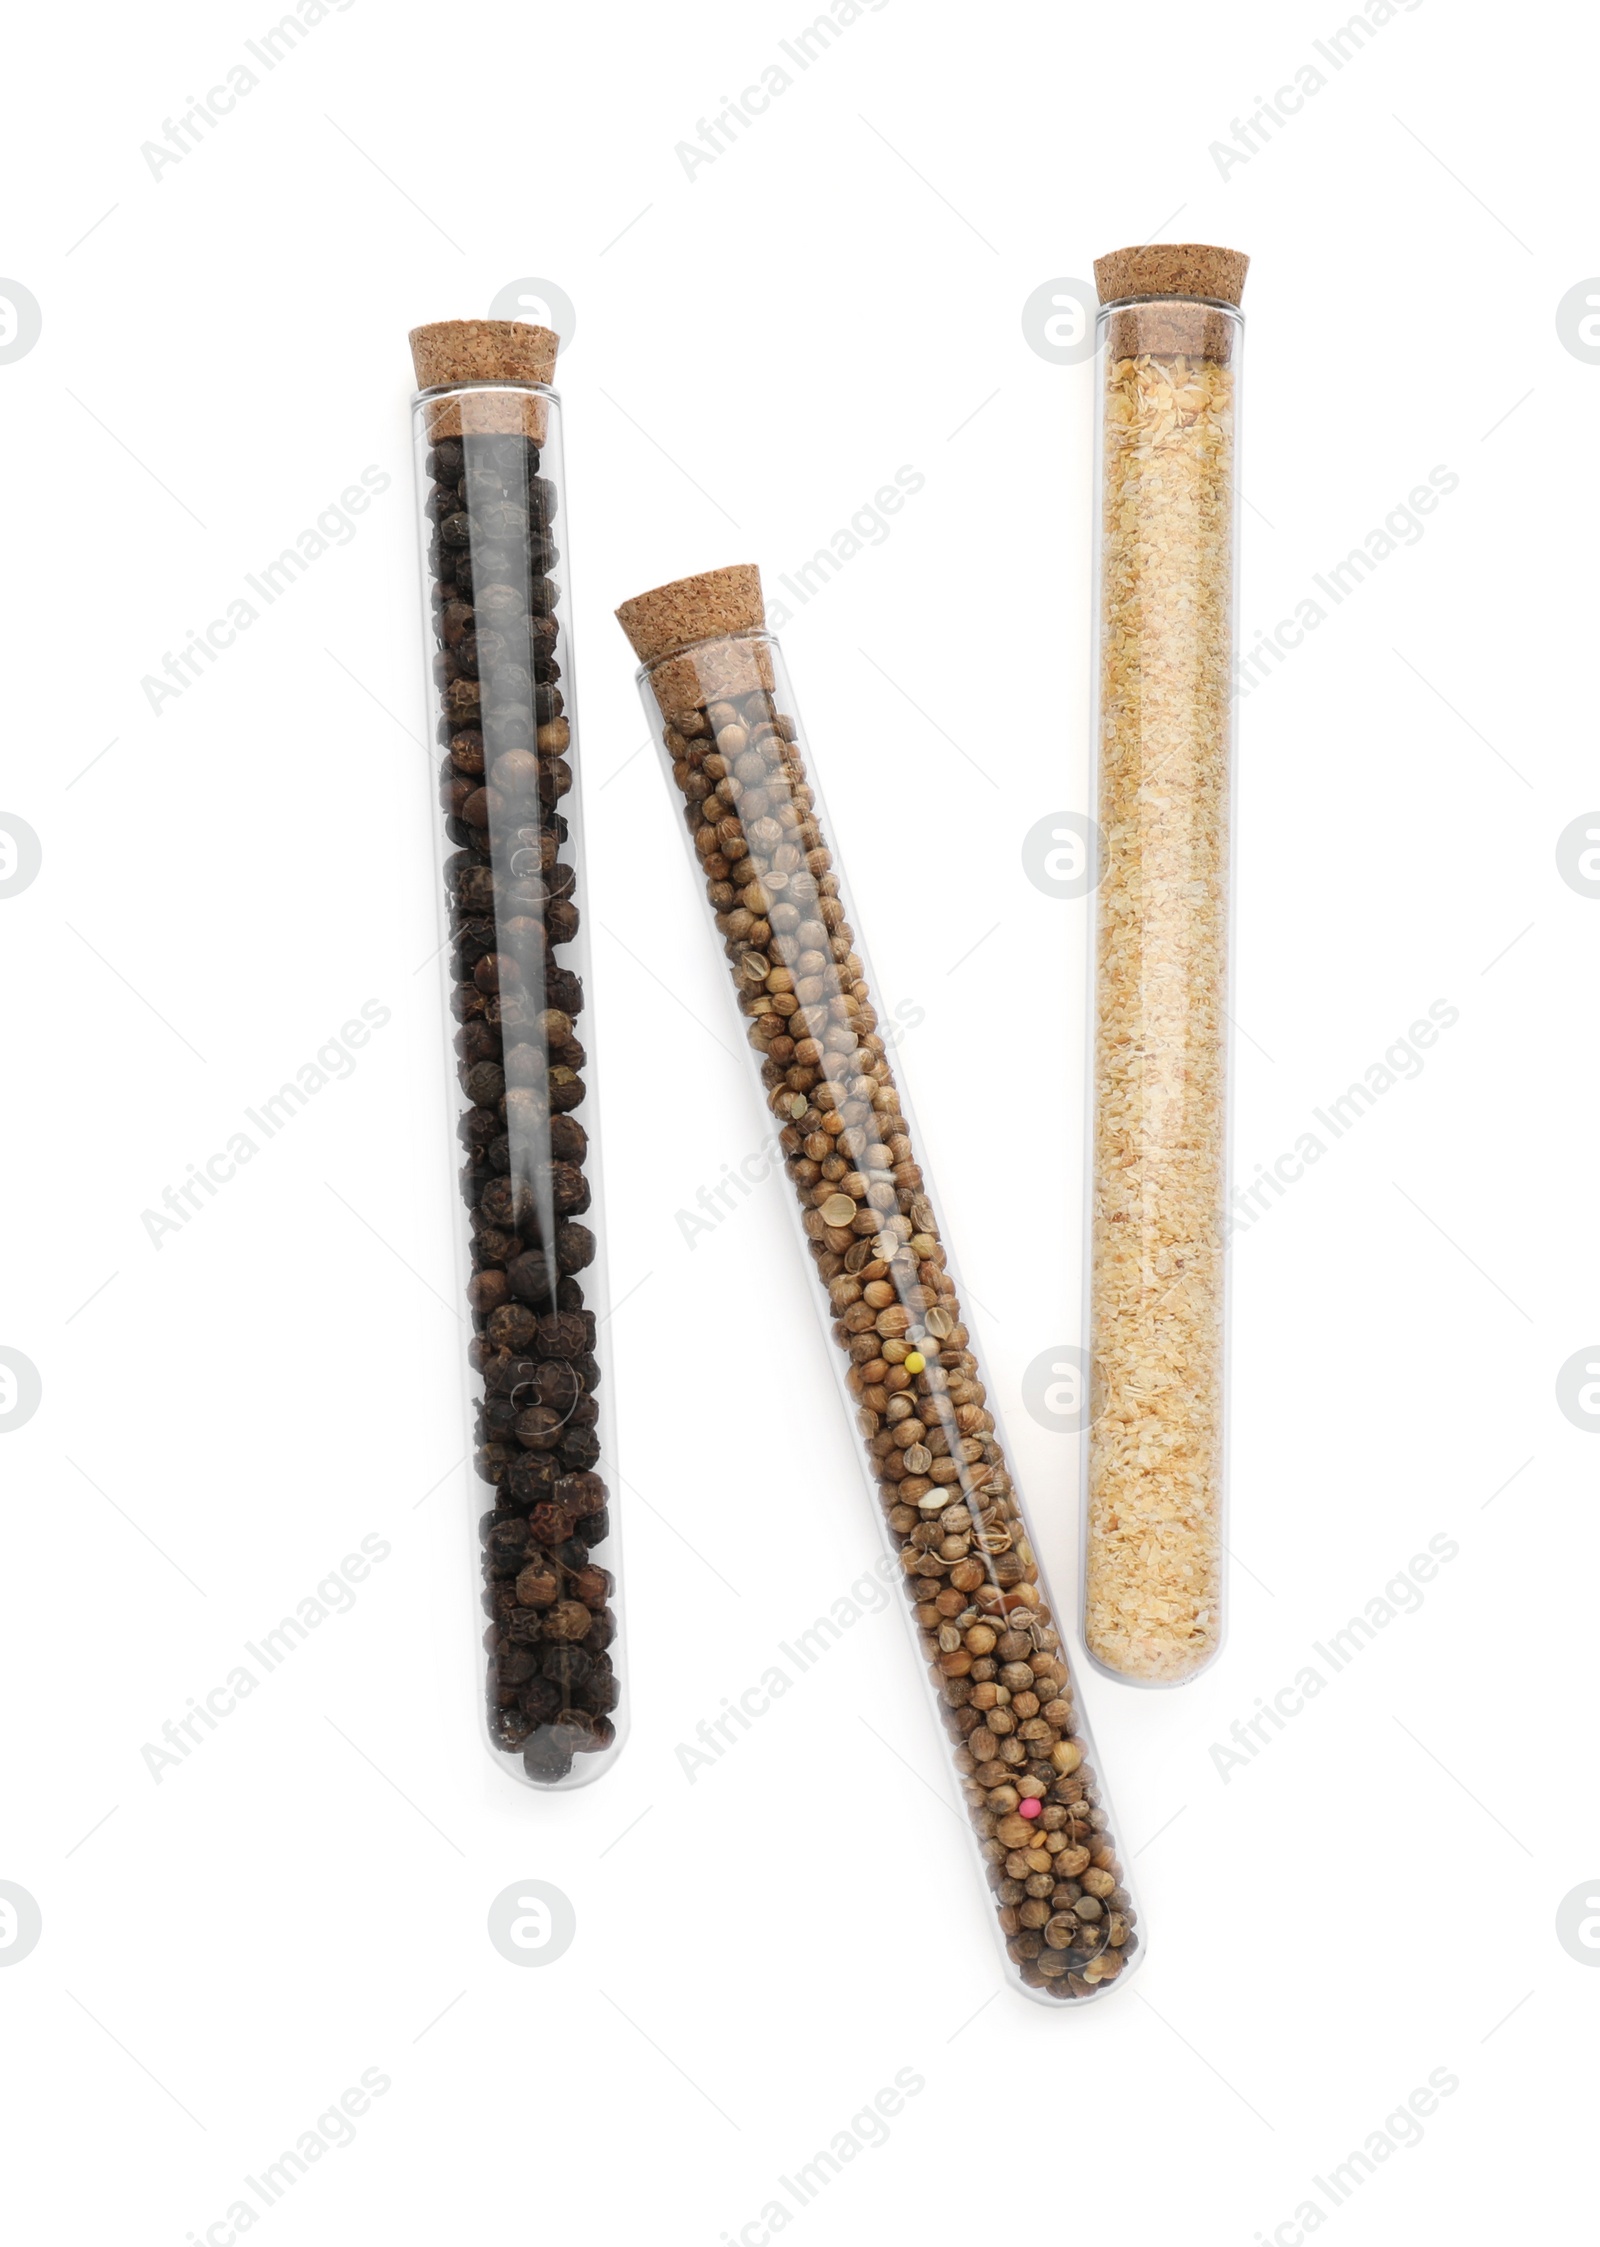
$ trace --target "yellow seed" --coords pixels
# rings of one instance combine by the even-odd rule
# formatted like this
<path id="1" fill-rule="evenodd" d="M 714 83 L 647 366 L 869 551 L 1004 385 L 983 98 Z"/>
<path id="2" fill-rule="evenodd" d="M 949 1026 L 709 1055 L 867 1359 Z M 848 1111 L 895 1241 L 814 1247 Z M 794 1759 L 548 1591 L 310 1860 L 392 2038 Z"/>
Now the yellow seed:
<path id="1" fill-rule="evenodd" d="M 911 1351 L 903 1361 L 907 1372 L 912 1375 L 918 1374 L 925 1369 L 926 1361 L 922 1354 L 917 1351 Z"/>

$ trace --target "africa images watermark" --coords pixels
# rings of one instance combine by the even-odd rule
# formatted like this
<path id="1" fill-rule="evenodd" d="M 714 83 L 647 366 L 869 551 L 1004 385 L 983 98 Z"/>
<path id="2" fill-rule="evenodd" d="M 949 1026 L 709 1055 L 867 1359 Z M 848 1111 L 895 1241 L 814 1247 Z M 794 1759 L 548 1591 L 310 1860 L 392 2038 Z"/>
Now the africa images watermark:
<path id="1" fill-rule="evenodd" d="M 673 1218 L 690 1251 L 694 1250 L 701 1236 L 710 1234 L 781 1167 L 783 1158 L 780 1130 L 774 1130 L 735 1166 L 724 1162 L 720 1178 L 711 1185 L 702 1184 L 696 1192 L 696 1209 L 677 1208 Z M 892 1021 L 881 1032 L 886 1050 L 893 1051 L 907 1033 L 926 1020 L 926 1009 L 908 998 L 895 1004 Z"/>
<path id="2" fill-rule="evenodd" d="M 374 2066 L 363 2070 L 357 2084 L 349 2086 L 298 2137 L 293 2148 L 286 2148 L 258 2174 L 246 2173 L 242 2181 L 251 2197 L 237 2199 L 202 2234 L 191 2231 L 187 2238 L 197 2247 L 235 2247 L 235 2243 L 286 2195 L 328 2151 L 345 2149 L 357 2138 L 356 2122 L 367 2115 L 375 2099 L 380 2099 L 393 2087 L 390 2076 Z"/>
<path id="3" fill-rule="evenodd" d="M 1302 111 L 1307 100 L 1326 88 L 1332 80 L 1310 59 L 1295 68 L 1292 82 L 1279 86 L 1270 100 L 1258 93 L 1255 108 L 1246 118 L 1231 120 L 1232 144 L 1213 140 L 1208 151 L 1225 185 L 1233 170 L 1263 153 L 1277 132 Z M 1367 0 L 1364 8 L 1324 38 L 1311 41 L 1314 51 L 1335 74 L 1343 70 L 1399 12 L 1413 13 L 1422 0 Z"/>
<path id="4" fill-rule="evenodd" d="M 733 150 L 742 131 L 746 132 L 770 107 L 773 100 L 790 89 L 864 13 L 879 13 L 888 0 L 830 0 L 830 7 L 789 38 L 778 40 L 781 59 L 775 59 L 760 68 L 757 82 L 744 87 L 738 97 L 720 96 L 721 106 L 711 119 L 697 119 L 697 143 L 680 139 L 673 150 L 691 186 L 700 171 Z M 785 63 L 794 65 L 793 75 Z"/>
<path id="5" fill-rule="evenodd" d="M 878 488 L 871 501 L 863 502 L 823 547 L 789 573 L 779 573 L 776 581 L 792 595 L 798 608 L 806 605 L 851 561 L 870 546 L 881 546 L 891 534 L 892 524 L 886 519 L 899 513 L 908 499 L 925 489 L 926 475 L 911 464 L 904 464 L 894 472 L 893 481 Z M 767 630 L 776 632 L 788 626 L 796 612 L 780 600 L 768 602 Z"/>
<path id="6" fill-rule="evenodd" d="M 1258 632 L 1251 648 L 1240 652 L 1233 667 L 1236 698 L 1247 699 L 1291 653 L 1399 549 L 1416 545 L 1426 533 L 1422 518 L 1436 511 L 1440 500 L 1459 488 L 1460 476 L 1443 463 L 1431 469 L 1426 482 L 1413 488 L 1405 501 L 1396 503 L 1358 546 L 1324 573 L 1313 573 L 1312 584 L 1331 604 L 1326 609 L 1315 594 L 1307 593 L 1297 602 L 1293 615 L 1282 618 L 1270 632 Z"/>
<path id="7" fill-rule="evenodd" d="M 209 87 L 204 96 L 186 95 L 185 108 L 176 119 L 163 119 L 163 141 L 145 140 L 140 151 L 157 186 L 163 183 L 164 172 L 198 150 L 208 133 L 262 82 L 251 62 L 258 65 L 262 76 L 275 70 L 330 13 L 345 13 L 354 0 L 297 0 L 294 9 L 255 38 L 243 42 L 251 60 L 236 61 L 225 70 L 224 81 Z"/>
<path id="8" fill-rule="evenodd" d="M 185 1713 L 162 1724 L 160 1744 L 146 1741 L 139 1751 L 155 1785 L 161 1785 L 166 1771 L 178 1768 L 261 1684 L 306 1642 L 312 1631 L 334 1616 L 349 1613 L 357 1603 L 356 1589 L 393 1552 L 389 1541 L 375 1532 L 362 1536 L 358 1551 L 348 1554 L 297 1603 L 294 1614 L 285 1616 L 258 1641 L 244 1642 L 250 1663 L 241 1661 L 199 1701 L 191 1695 Z"/>
<path id="9" fill-rule="evenodd" d="M 348 545 L 358 532 L 353 518 L 365 513 L 374 498 L 389 490 L 393 478 L 375 463 L 362 469 L 359 479 L 319 512 L 315 522 L 258 573 L 245 573 L 244 582 L 263 604 L 259 609 L 242 593 L 227 603 L 225 615 L 213 619 L 201 632 L 190 632 L 186 644 L 175 653 L 166 651 L 160 676 L 146 674 L 139 683 L 152 710 L 160 718 L 164 704 L 183 695 L 227 649 L 315 563 L 334 547 Z"/>
<path id="10" fill-rule="evenodd" d="M 1230 1726 L 1231 1745 L 1215 1741 L 1208 1752 L 1223 1785 L 1229 1784 L 1236 1769 L 1245 1769 L 1288 1725 L 1397 1618 L 1418 1612 L 1425 1602 L 1424 1587 L 1433 1583 L 1442 1567 L 1460 1555 L 1459 1543 L 1442 1531 L 1429 1538 L 1426 1550 L 1416 1554 L 1338 1630 L 1311 1645 L 1320 1662 L 1308 1662 L 1268 1700 L 1258 1695 L 1254 1712 Z"/>
<path id="11" fill-rule="evenodd" d="M 701 1184 L 695 1198 L 698 1211 L 679 1207 L 674 1213 L 674 1222 L 691 1253 L 702 1235 L 710 1234 L 747 1200 L 755 1189 L 766 1182 L 783 1160 L 780 1133 L 775 1130 L 756 1148 L 742 1158 L 737 1167 L 724 1162 L 720 1178 L 711 1185 Z"/>
<path id="12" fill-rule="evenodd" d="M 774 2234 L 787 2227 L 862 2151 L 878 2149 L 888 2141 L 891 2121 L 902 2113 L 908 2099 L 917 2097 L 926 2087 L 926 2077 L 908 2065 L 897 2070 L 891 2084 L 882 2086 L 831 2138 L 826 2148 L 820 2148 L 791 2174 L 781 2173 L 776 2182 L 787 2198 L 772 2198 L 734 2234 L 724 2229 L 721 2240 L 732 2247 L 766 2247 Z"/>
<path id="13" fill-rule="evenodd" d="M 867 1616 L 881 1614 L 890 1604 L 888 1586 L 901 1574 L 897 1556 L 885 1553 L 832 1602 L 827 1614 L 820 1615 L 792 1641 L 780 1641 L 778 1649 L 785 1662 L 774 1661 L 734 1701 L 725 1696 L 720 1713 L 699 1723 L 694 1736 L 701 1745 L 679 1742 L 675 1756 L 690 1786 L 695 1784 L 701 1771 L 711 1769 L 798 1680 L 838 1644 L 845 1632 Z"/>
<path id="14" fill-rule="evenodd" d="M 1329 1136 L 1325 1141 L 1316 1130 L 1307 1129 L 1269 1165 L 1257 1162 L 1253 1179 L 1232 1186 L 1230 1209 L 1223 1214 L 1223 1241 L 1254 1225 L 1317 1162 L 1398 1084 L 1419 1077 L 1425 1065 L 1421 1055 L 1460 1020 L 1459 1008 L 1440 998 L 1370 1066 L 1340 1094 L 1310 1113 Z"/>
<path id="15" fill-rule="evenodd" d="M 1272 2247 L 1297 2247 L 1351 2199 L 1380 2166 L 1401 2149 L 1414 2149 L 1425 2136 L 1423 2124 L 1459 2089 L 1459 2076 L 1444 2066 L 1432 2068 L 1424 2085 L 1417 2086 L 1345 2158 L 1325 2174 L 1317 2173 L 1310 2180 L 1319 2198 L 1306 2198 L 1268 2234 L 1257 2231 L 1257 2241 L 1270 2241 Z"/>
<path id="16" fill-rule="evenodd" d="M 228 1183 L 328 1084 L 352 1076 L 357 1066 L 355 1054 L 393 1018 L 389 1006 L 370 998 L 360 1007 L 360 1017 L 347 1020 L 296 1073 L 256 1107 L 245 1107 L 244 1116 L 261 1135 L 260 1141 L 241 1128 L 200 1165 L 190 1162 L 185 1179 L 164 1189 L 161 1209 L 145 1208 L 140 1217 L 154 1249 L 159 1251 L 167 1234 L 176 1234 Z"/>

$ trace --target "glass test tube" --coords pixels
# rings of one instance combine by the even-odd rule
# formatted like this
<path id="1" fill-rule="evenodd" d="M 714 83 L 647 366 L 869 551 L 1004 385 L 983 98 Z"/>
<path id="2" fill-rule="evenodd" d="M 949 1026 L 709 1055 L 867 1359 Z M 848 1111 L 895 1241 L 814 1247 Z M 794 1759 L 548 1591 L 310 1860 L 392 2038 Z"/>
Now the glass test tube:
<path id="1" fill-rule="evenodd" d="M 427 639 L 439 751 L 441 925 L 467 1221 L 458 1232 L 468 1331 L 468 1449 L 493 1505 L 481 1521 L 488 1743 L 508 1776 L 544 1787 L 579 1785 L 609 1766 L 620 1743 L 617 1558 L 608 1500 L 616 1453 L 609 1383 L 602 1380 L 607 1305 L 593 1070 L 577 1027 L 585 1007 L 590 942 L 583 924 L 583 831 L 566 581 L 557 540 L 565 517 L 554 333 L 521 322 L 459 321 L 417 329 L 411 338 L 419 390 L 413 402 Z"/>
<path id="2" fill-rule="evenodd" d="M 1221 1643 L 1224 1560 L 1228 1006 L 1237 482 L 1236 420 L 1245 257 L 1200 244 L 1126 250 L 1097 261 L 1099 371 L 1097 812 L 1104 862 L 1095 902 L 1089 1276 L 1090 1411 L 1085 1438 L 1085 1642 L 1097 1665 L 1147 1686 L 1182 1683 L 1209 1663 Z"/>
<path id="3" fill-rule="evenodd" d="M 843 1400 L 858 1431 L 876 1512 L 899 1568 L 956 1785 L 978 1842 L 1011 1981 L 1042 2001 L 1088 1999 L 1120 1977 L 1139 1948 L 1137 1920 L 1056 1617 L 1014 1483 L 911 1120 L 880 1033 L 873 983 L 777 643 L 767 632 L 758 571 L 738 566 L 656 589 L 618 611 L 636 653 L 648 726 L 662 747 L 783 1159 Z"/>

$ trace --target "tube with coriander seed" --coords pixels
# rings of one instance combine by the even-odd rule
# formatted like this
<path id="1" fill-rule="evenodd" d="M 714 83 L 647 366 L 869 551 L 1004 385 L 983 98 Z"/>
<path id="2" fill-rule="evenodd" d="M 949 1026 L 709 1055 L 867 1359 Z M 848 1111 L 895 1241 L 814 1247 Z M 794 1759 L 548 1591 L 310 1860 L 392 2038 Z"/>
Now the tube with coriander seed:
<path id="1" fill-rule="evenodd" d="M 729 992 L 792 1189 L 789 1197 L 842 1402 L 857 1430 L 874 1507 L 896 1567 L 945 1744 L 945 1767 L 977 1843 L 1010 1985 L 1046 2004 L 1085 2002 L 1118 1982 L 1140 1951 L 1137 1919 L 1058 1624 L 986 1386 L 915 1130 L 880 1031 L 873 981 L 778 646 L 766 628 L 759 572 L 743 565 L 668 584 L 628 602 L 617 612 L 636 654 L 647 725 L 662 749 L 696 873 L 727 963 Z"/>

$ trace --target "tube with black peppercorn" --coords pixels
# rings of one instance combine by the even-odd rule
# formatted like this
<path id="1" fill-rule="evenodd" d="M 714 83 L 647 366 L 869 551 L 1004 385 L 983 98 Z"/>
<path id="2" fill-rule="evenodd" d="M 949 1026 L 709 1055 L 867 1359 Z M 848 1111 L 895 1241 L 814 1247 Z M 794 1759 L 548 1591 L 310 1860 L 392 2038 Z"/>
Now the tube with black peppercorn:
<path id="1" fill-rule="evenodd" d="M 879 1029 L 873 988 L 776 643 L 767 632 L 758 571 L 738 566 L 667 585 L 624 604 L 618 615 L 638 656 L 647 724 L 663 748 L 781 1148 L 843 1395 L 860 1434 L 876 1506 L 899 1566 L 965 1810 L 976 1833 L 1012 1984 L 1043 2001 L 1086 2001 L 1124 1976 L 1141 1942 L 1057 1619 L 1013 1481 L 910 1120 Z"/>
<path id="2" fill-rule="evenodd" d="M 616 1559 L 607 1495 L 615 1470 L 611 1406 L 600 1357 L 606 1305 L 586 1002 L 580 795 L 560 538 L 563 488 L 552 332 L 519 322 L 459 321 L 417 329 L 410 336 L 419 388 L 414 404 L 425 598 L 438 748 L 443 942 L 458 1098 L 465 1333 L 474 1471 L 492 1505 L 481 1522 L 488 1742 L 508 1774 L 543 1787 L 579 1785 L 608 1766 L 620 1742 Z"/>

